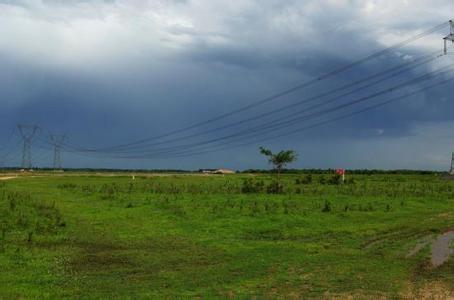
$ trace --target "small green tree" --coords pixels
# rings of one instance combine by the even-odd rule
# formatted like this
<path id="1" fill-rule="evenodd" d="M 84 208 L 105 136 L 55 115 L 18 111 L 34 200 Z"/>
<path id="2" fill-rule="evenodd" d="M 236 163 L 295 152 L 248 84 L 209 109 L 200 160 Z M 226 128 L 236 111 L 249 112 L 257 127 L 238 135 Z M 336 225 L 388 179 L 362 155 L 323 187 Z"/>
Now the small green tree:
<path id="1" fill-rule="evenodd" d="M 288 164 L 293 162 L 297 160 L 297 155 L 295 151 L 291 150 L 283 150 L 277 153 L 274 153 L 270 150 L 263 148 L 265 147 L 260 147 L 260 153 L 268 157 L 269 159 L 269 163 L 273 164 L 276 170 L 277 174 L 277 183 L 279 187 L 280 185 L 280 175 L 283 168 Z"/>

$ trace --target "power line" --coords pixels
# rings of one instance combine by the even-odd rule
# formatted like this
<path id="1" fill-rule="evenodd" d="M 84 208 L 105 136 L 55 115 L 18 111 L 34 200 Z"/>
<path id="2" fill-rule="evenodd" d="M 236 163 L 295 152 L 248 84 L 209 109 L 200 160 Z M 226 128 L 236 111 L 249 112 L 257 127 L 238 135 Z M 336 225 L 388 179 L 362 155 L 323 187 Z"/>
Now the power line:
<path id="1" fill-rule="evenodd" d="M 266 126 L 266 128 L 253 128 L 253 130 L 245 131 L 226 137 L 225 136 L 219 139 L 225 139 L 233 137 L 238 137 L 237 139 L 224 142 L 224 145 L 234 142 L 240 142 L 244 139 L 250 140 L 253 138 L 257 137 L 257 133 L 264 130 L 268 133 L 280 129 L 292 126 L 301 122 L 305 121 L 331 113 L 337 112 L 337 111 L 382 95 L 393 92 L 416 83 L 421 82 L 441 76 L 452 70 L 447 67 L 445 67 L 438 70 L 410 80 L 365 97 L 360 98 L 337 106 L 293 119 L 271 124 L 271 126 Z M 190 153 L 196 154 L 200 152 L 189 152 L 194 148 L 215 142 L 218 142 L 218 138 L 213 140 L 205 141 L 201 143 L 197 143 L 188 145 L 183 145 L 173 148 L 157 149 L 157 152 L 146 153 L 142 155 L 117 155 L 111 157 L 115 158 L 123 158 L 134 159 L 138 158 L 177 157 Z M 208 148 L 217 147 L 224 146 L 220 145 L 216 145 L 208 146 Z M 195 151 L 199 151 L 204 149 L 196 149 Z M 224 149 L 222 148 L 215 150 L 218 151 Z M 283 136 L 280 133 L 277 137 Z M 408 95 L 412 95 L 415 93 L 411 93 Z M 423 89 L 418 92 L 424 91 Z"/>
<path id="2" fill-rule="evenodd" d="M 13 137 L 15 135 L 16 131 L 16 127 L 13 127 L 10 134 L 3 145 L 1 149 L 2 153 L 4 151 L 6 152 L 4 154 L 0 156 L 0 166 L 4 166 L 7 159 L 11 153 L 12 152 L 11 148 L 8 152 L 8 147 L 9 147 Z"/>
<path id="3" fill-rule="evenodd" d="M 156 154 L 169 153 L 183 149 L 188 149 L 226 140 L 236 137 L 247 138 L 251 138 L 251 133 L 253 138 L 253 136 L 265 131 L 266 132 L 274 131 L 291 126 L 298 123 L 336 111 L 362 102 L 367 101 L 392 92 L 397 91 L 413 84 L 427 80 L 445 74 L 451 70 L 447 67 L 444 67 L 439 70 L 425 74 L 414 79 L 412 79 L 364 97 L 359 98 L 344 104 L 341 104 L 337 106 L 319 111 L 306 115 L 297 117 L 289 120 L 281 121 L 281 119 L 277 119 L 264 126 L 262 125 L 231 134 L 215 138 L 210 139 L 195 143 L 191 143 L 170 147 L 155 149 L 155 151 L 147 152 L 148 155 Z M 120 156 L 126 158 L 133 158 L 132 154 L 131 156 Z M 319 106 L 317 105 L 309 108 L 309 110 Z M 298 114 L 304 111 L 300 111 L 294 114 Z"/>
<path id="4" fill-rule="evenodd" d="M 20 124 L 16 126 L 18 128 L 20 133 L 23 140 L 23 144 L 22 165 L 21 163 L 22 168 L 27 169 L 31 169 L 32 167 L 32 154 L 31 149 L 33 140 L 35 136 L 38 132 L 39 131 L 39 127 L 34 125 L 28 125 Z"/>
<path id="5" fill-rule="evenodd" d="M 215 132 L 245 124 L 254 121 L 259 120 L 267 116 L 276 115 L 281 112 L 315 101 L 340 91 L 354 87 L 359 84 L 364 83 L 378 77 L 379 79 L 370 83 L 331 98 L 329 100 L 322 103 L 320 105 L 325 105 L 341 99 L 358 92 L 388 80 L 394 78 L 411 70 L 431 62 L 443 56 L 443 54 L 436 55 L 430 54 L 410 61 L 391 68 L 362 79 L 317 95 L 279 108 L 274 110 L 251 117 L 235 122 L 224 125 L 193 134 L 180 137 L 144 145 L 139 145 L 128 147 L 119 148 L 115 150 L 107 151 L 94 151 L 92 152 L 113 153 L 125 153 L 146 148 L 147 147 L 154 146 L 176 142 Z M 308 110 L 304 109 L 282 117 L 285 118 L 296 115 Z M 391 73 L 388 77 L 382 77 L 385 75 Z M 314 107 L 319 107 L 318 105 Z"/>
<path id="6" fill-rule="evenodd" d="M 61 152 L 62 146 L 67 136 L 63 135 L 59 135 L 51 134 L 49 137 L 49 139 L 54 148 L 53 166 L 54 170 L 61 170 L 62 168 Z"/>
<path id="7" fill-rule="evenodd" d="M 12 139 L 12 138 L 15 134 L 16 127 L 13 127 L 12 131 L 11 129 L 11 132 L 6 140 L 6 141 L 2 146 L 0 149 L 0 151 L 4 151 L 8 146 Z"/>
<path id="8" fill-rule="evenodd" d="M 266 141 L 273 140 L 289 136 L 308 130 L 329 124 L 333 123 L 337 121 L 361 114 L 368 111 L 384 106 L 390 103 L 405 99 L 423 92 L 448 83 L 454 80 L 454 77 L 452 77 L 447 79 L 428 86 L 417 90 L 410 93 L 393 98 L 386 101 L 375 104 L 362 109 L 351 112 L 334 118 L 323 121 L 307 126 L 296 129 L 292 131 L 252 141 L 231 146 L 227 146 L 208 149 L 197 152 L 192 152 L 182 153 L 178 155 L 166 156 L 168 157 L 163 156 L 160 158 L 178 158 L 211 153 L 231 149 Z"/>
<path id="9" fill-rule="evenodd" d="M 7 161 L 8 161 L 12 164 L 8 166 L 14 166 L 14 163 L 17 162 L 17 166 L 20 165 L 20 160 L 21 160 L 20 156 L 20 152 L 21 140 L 17 140 L 15 145 L 15 148 L 11 148 L 6 154 L 2 156 L 1 163 L 2 166 L 7 166 Z M 9 157 L 13 154 L 14 156 L 15 154 L 15 159 Z"/>
<path id="10" fill-rule="evenodd" d="M 94 149 L 81 148 L 80 150 L 91 151 L 109 151 L 124 147 L 132 146 L 148 142 L 149 141 L 159 139 L 191 130 L 192 129 L 215 122 L 264 104 L 270 102 L 301 89 L 317 83 L 361 64 L 367 61 L 391 52 L 432 33 L 436 32 L 446 27 L 449 22 L 445 22 L 392 46 L 373 53 L 365 57 L 320 76 L 278 93 L 229 112 L 217 116 L 204 121 L 200 122 L 156 136 L 150 137 L 136 141 L 119 145 Z"/>

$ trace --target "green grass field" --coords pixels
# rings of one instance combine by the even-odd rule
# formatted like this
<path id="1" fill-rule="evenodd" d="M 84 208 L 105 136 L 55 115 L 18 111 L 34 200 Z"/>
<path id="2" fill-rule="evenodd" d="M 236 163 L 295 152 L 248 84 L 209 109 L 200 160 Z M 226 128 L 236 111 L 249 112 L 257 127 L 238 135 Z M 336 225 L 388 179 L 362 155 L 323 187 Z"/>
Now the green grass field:
<path id="1" fill-rule="evenodd" d="M 97 298 L 198 297 L 209 298 L 238 297 L 297 298 L 344 297 L 366 298 L 375 297 L 411 298 L 431 294 L 447 295 L 454 292 L 454 257 L 437 269 L 430 266 L 430 244 L 411 256 L 407 256 L 419 242 L 454 228 L 454 183 L 434 175 L 357 175 L 349 184 L 335 185 L 314 175 L 311 183 L 304 175 L 285 175 L 283 194 L 266 193 L 273 177 L 266 175 L 199 176 L 191 175 L 147 176 L 89 176 L 75 174 L 68 176 L 22 177 L 0 182 L 0 298 L 53 298 L 70 297 Z"/>

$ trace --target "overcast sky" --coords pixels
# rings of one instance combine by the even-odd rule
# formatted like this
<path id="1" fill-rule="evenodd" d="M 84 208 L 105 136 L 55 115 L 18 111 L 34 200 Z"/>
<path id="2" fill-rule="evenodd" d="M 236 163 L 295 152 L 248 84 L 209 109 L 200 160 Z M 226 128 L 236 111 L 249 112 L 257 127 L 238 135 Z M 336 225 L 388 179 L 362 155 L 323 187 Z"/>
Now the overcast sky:
<path id="1" fill-rule="evenodd" d="M 68 134 L 68 143 L 87 148 L 103 148 L 155 136 L 224 114 L 302 83 L 454 18 L 454 2 L 449 0 L 378 0 L 374 1 L 320 0 L 314 1 L 268 0 L 107 0 L 103 1 L 75 0 L 0 0 L 0 159 L 6 165 L 20 164 L 21 151 L 17 130 L 10 140 L 11 132 L 17 123 L 35 124 L 43 128 L 33 147 L 34 166 L 50 166 L 53 154 L 45 143 L 48 133 Z M 274 133 L 283 137 L 260 142 L 244 139 L 251 144 L 221 151 L 182 157 L 138 159 L 114 159 L 104 155 L 62 153 L 65 167 L 161 168 L 193 169 L 215 167 L 239 169 L 268 167 L 266 160 L 257 153 L 260 145 L 276 150 L 292 148 L 300 154 L 299 160 L 293 168 L 371 168 L 448 169 L 454 145 L 454 106 L 452 95 L 454 84 L 449 83 L 408 98 L 344 119 L 287 136 L 286 132 L 298 127 L 314 124 L 315 119 Z M 442 38 L 450 32 L 447 27 L 389 53 L 261 106 L 168 138 L 175 138 L 198 133 L 227 124 L 238 123 L 236 127 L 147 148 L 147 154 L 161 147 L 183 146 L 213 139 L 266 124 L 275 118 L 286 119 L 291 110 L 259 119 L 253 123 L 241 124 L 242 120 L 312 97 L 376 73 L 442 50 Z M 454 56 L 440 58 L 341 100 L 346 103 L 452 64 Z M 422 88 L 425 83 L 418 83 L 372 100 L 371 105 Z M 344 109 L 346 113 L 366 107 L 364 103 Z M 338 116 L 340 112 L 322 116 L 320 122 Z M 255 137 L 266 137 L 273 134 L 265 132 Z"/>

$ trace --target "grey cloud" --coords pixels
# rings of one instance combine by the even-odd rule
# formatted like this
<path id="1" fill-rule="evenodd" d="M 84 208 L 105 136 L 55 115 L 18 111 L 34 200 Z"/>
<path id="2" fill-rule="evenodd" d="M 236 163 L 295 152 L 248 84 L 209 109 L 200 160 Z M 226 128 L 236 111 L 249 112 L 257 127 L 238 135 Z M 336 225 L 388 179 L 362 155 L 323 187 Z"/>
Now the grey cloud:
<path id="1" fill-rule="evenodd" d="M 47 1 L 0 1 L 0 35 L 13 37 L 0 44 L 0 95 L 5 109 L 0 112 L 2 128 L 12 128 L 16 122 L 34 122 L 56 131 L 70 132 L 74 144 L 104 146 L 155 135 L 224 113 L 308 80 L 383 47 L 390 45 L 416 32 L 447 20 L 448 11 L 454 11 L 454 5 L 449 1 L 412 1 L 410 6 L 401 1 L 216 1 Z M 396 139 L 412 138 L 411 146 L 420 145 L 425 139 L 415 136 L 414 128 L 424 122 L 449 123 L 454 105 L 445 99 L 450 86 L 316 129 L 266 143 L 275 148 L 293 147 L 305 153 L 300 166 L 331 167 L 340 161 L 355 167 L 376 167 L 359 157 L 361 152 L 379 146 L 385 149 L 378 161 L 390 166 L 407 167 L 422 153 L 417 153 L 406 161 L 400 161 L 388 154 Z M 197 168 L 228 164 L 233 168 L 264 167 L 262 160 L 256 158 L 256 145 L 240 149 L 244 157 L 237 157 L 238 149 L 225 152 L 221 160 L 217 153 L 178 160 L 137 161 L 91 160 L 67 154 L 68 164 L 73 165 Z M 256 114 L 311 96 L 402 62 L 402 56 L 392 55 L 361 66 L 256 110 Z M 429 52 L 427 48 L 440 49 L 442 32 L 425 43 L 403 49 L 402 54 L 418 55 Z M 329 147 L 333 141 L 346 148 L 340 157 Z M 422 18 L 433 4 L 447 8 Z M 437 156 L 442 155 L 446 141 L 434 146 Z M 441 167 L 440 162 L 429 160 L 426 166 Z M 231 120 L 239 120 L 248 114 L 243 114 Z M 431 126 L 431 132 L 437 132 L 437 126 Z M 8 133 L 0 130 L 0 139 Z"/>

